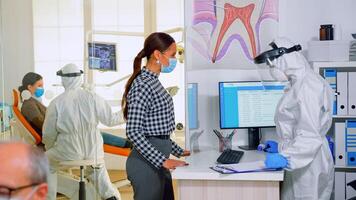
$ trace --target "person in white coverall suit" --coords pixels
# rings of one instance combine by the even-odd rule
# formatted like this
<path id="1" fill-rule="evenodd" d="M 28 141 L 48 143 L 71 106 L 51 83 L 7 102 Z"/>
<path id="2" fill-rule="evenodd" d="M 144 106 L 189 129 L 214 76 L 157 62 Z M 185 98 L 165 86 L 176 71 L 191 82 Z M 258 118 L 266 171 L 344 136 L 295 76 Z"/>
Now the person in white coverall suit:
<path id="1" fill-rule="evenodd" d="M 47 110 L 43 128 L 43 138 L 42 142 L 45 144 L 46 154 L 50 161 L 49 191 L 48 198 L 50 200 L 56 199 L 57 185 L 57 165 L 59 161 L 82 160 L 103 160 L 104 156 L 103 145 L 103 140 L 98 128 L 98 123 L 100 122 L 108 126 L 113 126 L 122 123 L 122 112 L 112 113 L 111 107 L 106 101 L 95 94 L 81 88 L 82 83 L 81 74 L 83 73 L 75 64 L 68 64 L 56 73 L 62 78 L 62 83 L 65 89 L 64 93 L 60 95 L 51 102 Z M 114 188 L 109 178 L 105 165 L 102 163 L 93 168 L 89 167 L 86 172 L 90 180 L 95 186 L 98 193 L 102 199 L 120 199 L 120 195 L 115 187 Z"/>
<path id="2" fill-rule="evenodd" d="M 275 116 L 276 131 L 280 142 L 268 141 L 266 143 L 268 153 L 265 163 L 267 167 L 285 167 L 286 170 L 285 177 L 282 187 L 282 200 L 329 200 L 333 189 L 334 172 L 332 155 L 325 135 L 326 135 L 332 123 L 332 111 L 333 93 L 328 83 L 319 75 L 313 71 L 304 56 L 299 51 L 301 49 L 300 45 L 295 45 L 289 40 L 285 38 L 277 38 L 271 45 L 273 49 L 263 53 L 255 58 L 255 63 L 259 64 L 266 62 L 270 68 L 271 76 L 280 81 L 285 80 L 289 80 L 289 85 L 277 106 Z"/>

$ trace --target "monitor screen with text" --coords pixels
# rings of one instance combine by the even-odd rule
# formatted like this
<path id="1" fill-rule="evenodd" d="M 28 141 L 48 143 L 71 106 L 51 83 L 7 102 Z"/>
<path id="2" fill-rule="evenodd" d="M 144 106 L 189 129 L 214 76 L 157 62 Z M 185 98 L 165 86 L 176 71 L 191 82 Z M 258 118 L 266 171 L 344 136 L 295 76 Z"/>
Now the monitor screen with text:
<path id="1" fill-rule="evenodd" d="M 275 127 L 274 118 L 276 107 L 284 92 L 285 83 L 279 82 L 239 82 L 220 82 L 219 85 L 220 121 L 220 128 L 225 129 L 243 128 L 260 127 Z"/>

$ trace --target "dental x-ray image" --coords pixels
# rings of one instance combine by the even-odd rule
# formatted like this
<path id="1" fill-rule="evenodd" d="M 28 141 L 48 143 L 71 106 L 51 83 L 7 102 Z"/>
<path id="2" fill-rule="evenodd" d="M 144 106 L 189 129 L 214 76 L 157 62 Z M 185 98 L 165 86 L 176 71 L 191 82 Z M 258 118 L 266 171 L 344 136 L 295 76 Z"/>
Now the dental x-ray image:
<path id="1" fill-rule="evenodd" d="M 117 70 L 116 57 L 117 56 L 116 51 L 116 44 L 110 43 L 104 43 L 95 42 L 91 43 L 88 43 L 89 64 L 89 69 L 94 69 L 102 71 L 115 71 Z"/>

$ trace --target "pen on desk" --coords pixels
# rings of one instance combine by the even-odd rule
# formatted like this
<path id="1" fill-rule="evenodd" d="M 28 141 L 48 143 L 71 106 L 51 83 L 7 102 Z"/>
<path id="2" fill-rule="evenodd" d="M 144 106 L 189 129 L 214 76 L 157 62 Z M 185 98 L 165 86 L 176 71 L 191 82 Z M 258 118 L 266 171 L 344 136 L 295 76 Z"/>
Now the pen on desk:
<path id="1" fill-rule="evenodd" d="M 216 134 L 216 130 L 213 130 L 214 134 L 218 137 L 219 137 L 217 133 Z"/>
<path id="2" fill-rule="evenodd" d="M 217 136 L 218 138 L 222 138 L 223 137 L 221 133 L 215 129 L 213 131 Z"/>

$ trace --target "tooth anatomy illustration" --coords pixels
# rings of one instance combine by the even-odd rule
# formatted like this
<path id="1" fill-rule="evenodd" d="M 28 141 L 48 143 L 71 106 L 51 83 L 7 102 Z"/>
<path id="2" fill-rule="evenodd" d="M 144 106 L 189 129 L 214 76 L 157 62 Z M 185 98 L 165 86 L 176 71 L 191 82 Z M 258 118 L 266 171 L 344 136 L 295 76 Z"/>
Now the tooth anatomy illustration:
<path id="1" fill-rule="evenodd" d="M 237 58 L 236 55 L 230 55 L 237 59 L 245 59 L 252 63 L 253 58 L 261 51 L 261 30 L 265 31 L 271 26 L 269 33 L 275 31 L 275 24 L 278 23 L 278 0 L 226 0 L 222 1 L 216 0 L 193 0 L 193 16 L 191 29 L 199 36 L 195 37 L 188 36 L 188 40 L 195 50 L 206 59 L 213 63 L 223 60 L 233 45 L 238 45 L 237 47 L 241 49 L 242 57 Z M 271 40 L 274 38 L 268 38 L 267 40 Z M 233 43 L 233 41 L 237 41 L 238 43 Z M 262 25 L 264 29 L 260 29 Z M 266 37 L 266 34 L 262 35 L 262 36 Z"/>
<path id="2" fill-rule="evenodd" d="M 216 59 L 217 53 L 223 38 L 226 32 L 234 21 L 238 19 L 240 19 L 244 26 L 248 34 L 250 42 L 252 49 L 252 54 L 254 58 L 256 55 L 256 45 L 254 35 L 251 24 L 250 23 L 250 19 L 255 6 L 254 4 L 250 4 L 247 6 L 239 8 L 240 7 L 235 7 L 228 3 L 227 2 L 224 6 L 224 18 L 218 37 L 216 45 L 214 51 L 212 59 L 213 64 L 214 63 Z"/>

